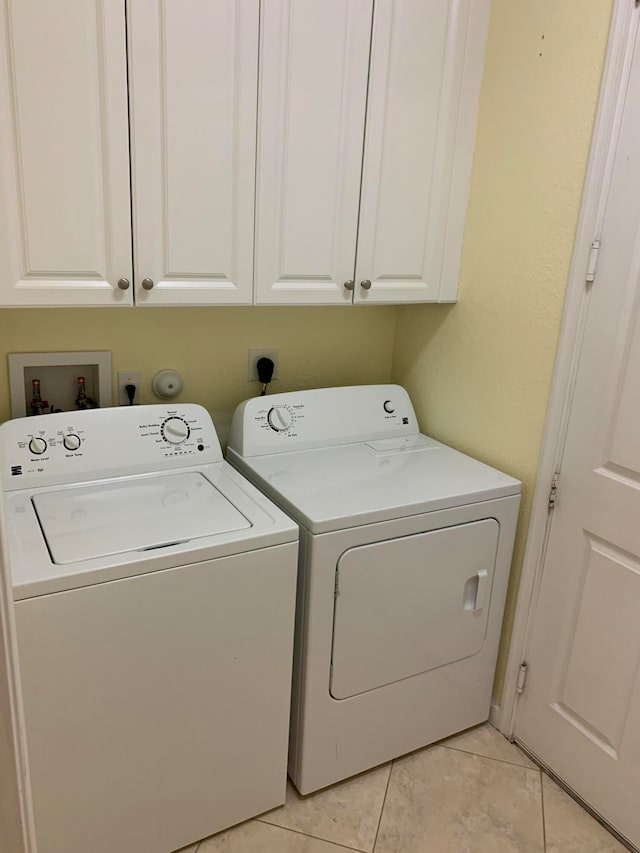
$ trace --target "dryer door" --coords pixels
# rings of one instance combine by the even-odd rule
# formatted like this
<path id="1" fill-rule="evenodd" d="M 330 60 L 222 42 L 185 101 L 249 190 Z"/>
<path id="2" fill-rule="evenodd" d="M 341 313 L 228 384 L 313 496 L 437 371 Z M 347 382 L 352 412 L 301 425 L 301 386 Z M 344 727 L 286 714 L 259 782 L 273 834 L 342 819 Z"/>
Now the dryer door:
<path id="1" fill-rule="evenodd" d="M 500 527 L 493 518 L 479 521 L 352 548 L 339 557 L 336 573 L 336 590 L 331 683 L 331 695 L 337 699 L 344 699 L 424 672 L 475 654 L 483 647 L 489 614 L 493 576 Z"/>

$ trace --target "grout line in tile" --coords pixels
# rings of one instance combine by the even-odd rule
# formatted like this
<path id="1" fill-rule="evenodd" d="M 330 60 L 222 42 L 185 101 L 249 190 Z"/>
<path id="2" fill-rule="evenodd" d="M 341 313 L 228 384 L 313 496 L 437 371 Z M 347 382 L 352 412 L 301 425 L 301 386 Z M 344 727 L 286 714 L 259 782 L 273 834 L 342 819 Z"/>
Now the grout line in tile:
<path id="1" fill-rule="evenodd" d="M 531 767 L 511 761 L 490 756 L 468 750 L 464 750 L 459 748 L 440 743 L 433 745 L 437 748 L 443 748 L 469 755 L 471 755 L 511 766 L 518 767 L 525 770 L 533 771 L 537 771 L 539 767 Z"/>
<path id="2" fill-rule="evenodd" d="M 547 853 L 546 823 L 545 812 L 544 789 L 542 771 L 540 768 L 540 786 L 541 804 L 542 818 L 543 840 L 543 847 L 544 853 Z"/>
<path id="3" fill-rule="evenodd" d="M 379 833 L 386 803 L 387 796 L 390 784 L 395 761 L 392 761 L 390 765 L 388 777 L 379 818 L 372 848 L 372 853 L 375 853 Z"/>
<path id="4" fill-rule="evenodd" d="M 271 823 L 261 817 L 254 818 L 252 819 L 269 826 L 309 838 L 333 845 L 342 849 L 351 851 L 355 851 L 355 853 L 370 853 L 370 851 L 365 851 L 360 848 L 353 847 L 336 842 L 323 837 L 313 835 L 307 832 Z"/>

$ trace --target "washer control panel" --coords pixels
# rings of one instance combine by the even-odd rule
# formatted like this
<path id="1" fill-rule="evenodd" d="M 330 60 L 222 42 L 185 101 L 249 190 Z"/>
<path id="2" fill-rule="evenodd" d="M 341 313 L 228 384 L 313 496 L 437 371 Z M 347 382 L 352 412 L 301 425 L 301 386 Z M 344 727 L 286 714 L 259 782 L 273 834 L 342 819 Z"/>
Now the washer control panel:
<path id="1" fill-rule="evenodd" d="M 252 456 L 288 450 L 299 450 L 330 445 L 416 434 L 420 432 L 411 402 L 405 390 L 398 385 L 379 385 L 321 389 L 253 398 L 240 405 L 234 414 L 228 446 L 242 456 Z"/>
<path id="2" fill-rule="evenodd" d="M 2 462 L 2 481 L 5 489 L 17 489 L 52 483 L 76 482 L 94 478 L 155 471 L 159 469 L 222 461 L 220 445 L 209 413 L 198 405 L 184 404 L 171 407 L 159 405 L 100 409 L 37 416 L 11 420 L 0 426 L 0 458 Z"/>
<path id="3" fill-rule="evenodd" d="M 188 421 L 181 417 L 176 415 L 172 415 L 164 420 L 161 426 L 161 435 L 165 442 L 176 445 L 183 444 L 190 436 L 191 431 Z"/>

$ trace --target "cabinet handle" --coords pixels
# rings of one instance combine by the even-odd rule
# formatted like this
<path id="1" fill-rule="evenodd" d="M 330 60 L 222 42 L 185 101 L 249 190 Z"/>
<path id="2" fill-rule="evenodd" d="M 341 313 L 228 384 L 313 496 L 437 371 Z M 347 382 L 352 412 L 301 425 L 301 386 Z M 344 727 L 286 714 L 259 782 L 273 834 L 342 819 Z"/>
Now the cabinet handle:
<path id="1" fill-rule="evenodd" d="M 143 289 L 147 291 L 149 291 L 153 289 L 154 285 L 154 283 L 152 279 L 148 278 L 144 278 L 141 283 Z"/>
<path id="2" fill-rule="evenodd" d="M 344 288 L 349 291 L 353 291 L 355 286 L 355 284 L 354 280 L 348 280 L 344 282 Z"/>
<path id="3" fill-rule="evenodd" d="M 123 277 L 118 280 L 117 284 L 118 288 L 124 291 L 129 289 L 130 285 L 130 283 L 128 279 Z"/>
<path id="4" fill-rule="evenodd" d="M 372 284 L 371 280 L 365 279 L 360 282 L 360 286 L 365 290 L 369 290 L 371 288 Z"/>

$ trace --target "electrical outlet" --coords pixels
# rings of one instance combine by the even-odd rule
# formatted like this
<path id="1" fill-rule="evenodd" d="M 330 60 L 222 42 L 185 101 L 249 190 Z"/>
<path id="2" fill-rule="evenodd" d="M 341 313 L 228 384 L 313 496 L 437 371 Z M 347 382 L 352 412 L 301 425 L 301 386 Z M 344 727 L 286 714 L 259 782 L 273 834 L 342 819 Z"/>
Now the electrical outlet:
<path id="1" fill-rule="evenodd" d="M 128 384 L 135 385 L 136 389 L 134 400 L 134 404 L 140 403 L 141 383 L 141 375 L 140 371 L 130 370 L 132 371 L 118 371 L 118 406 L 129 406 L 129 399 L 125 389 Z"/>
<path id="2" fill-rule="evenodd" d="M 272 380 L 278 379 L 278 363 L 279 349 L 265 349 L 252 349 L 248 351 L 248 379 L 251 381 L 259 381 L 257 369 L 257 363 L 260 358 L 265 357 L 270 358 L 274 363 L 274 370 Z"/>

